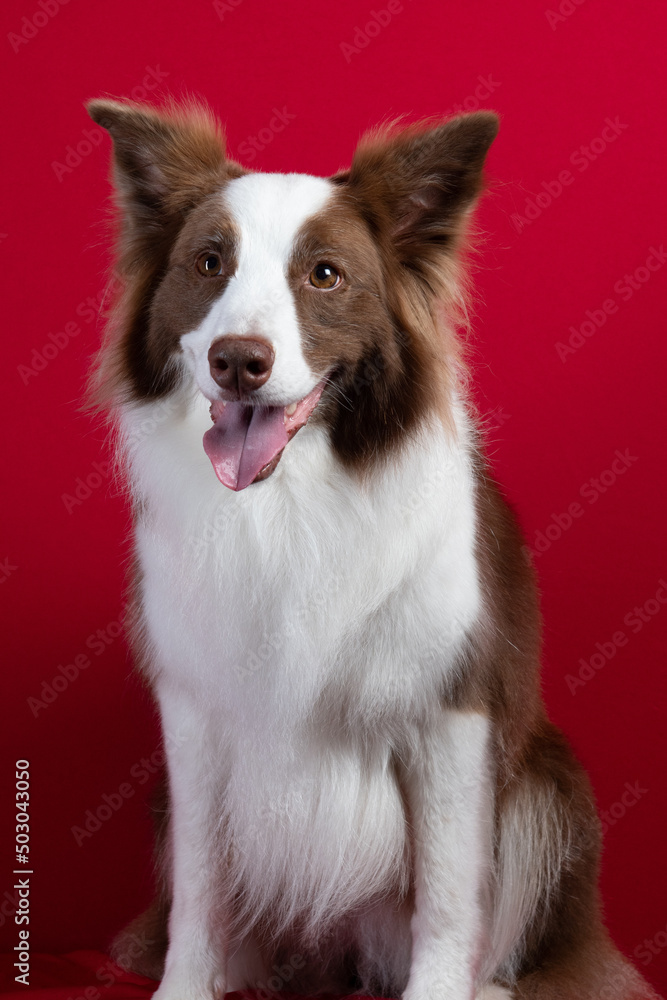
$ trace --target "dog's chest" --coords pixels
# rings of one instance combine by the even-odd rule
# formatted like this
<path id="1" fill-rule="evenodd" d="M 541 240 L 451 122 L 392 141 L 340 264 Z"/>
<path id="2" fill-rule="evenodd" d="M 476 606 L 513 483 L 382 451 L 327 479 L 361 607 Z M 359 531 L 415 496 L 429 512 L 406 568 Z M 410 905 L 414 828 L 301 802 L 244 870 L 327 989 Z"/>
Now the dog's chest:
<path id="1" fill-rule="evenodd" d="M 389 745 L 379 743 L 363 750 L 354 737 L 328 742 L 325 734 L 288 732 L 283 725 L 261 725 L 259 709 L 256 728 L 242 732 L 237 728 L 221 807 L 233 873 L 252 902 L 245 919 L 254 919 L 263 911 L 270 913 L 274 928 L 312 922 L 314 930 L 321 921 L 330 921 L 362 904 L 389 895 L 402 896 L 408 885 L 408 847 L 404 806 Z"/>
<path id="2" fill-rule="evenodd" d="M 136 545 L 141 571 L 142 613 L 151 651 L 151 670 L 158 687 L 166 685 L 185 713 L 201 719 L 201 739 L 216 760 L 225 823 L 240 880 L 256 893 L 254 913 L 284 898 L 286 927 L 304 908 L 316 922 L 319 905 L 330 914 L 345 913 L 364 885 L 365 898 L 405 888 L 407 843 L 404 809 L 395 768 L 398 742 L 419 730 L 420 719 L 437 704 L 443 678 L 454 669 L 464 638 L 481 611 L 474 547 L 475 533 L 473 490 L 465 454 L 425 445 L 391 469 L 380 486 L 363 490 L 335 466 L 324 435 L 310 427 L 291 442 L 273 478 L 234 496 L 214 478 L 201 446 L 202 422 L 189 431 L 166 422 L 134 453 L 135 491 L 145 501 L 146 515 L 137 525 Z"/>
<path id="3" fill-rule="evenodd" d="M 149 515 L 137 525 L 136 538 L 142 581 L 142 611 L 154 656 L 153 671 L 168 675 L 203 701 L 244 719 L 260 701 L 268 713 L 286 712 L 292 721 L 321 716 L 330 721 L 343 710 L 371 723 L 374 716 L 412 712 L 455 664 L 465 634 L 479 616 L 480 596 L 474 548 L 475 534 L 473 491 L 465 455 L 419 452 L 386 474 L 382 489 L 361 490 L 334 466 L 323 434 L 312 428 L 291 443 L 273 479 L 234 496 L 213 478 L 199 441 L 161 427 L 140 471 L 138 492 L 145 497 Z"/>

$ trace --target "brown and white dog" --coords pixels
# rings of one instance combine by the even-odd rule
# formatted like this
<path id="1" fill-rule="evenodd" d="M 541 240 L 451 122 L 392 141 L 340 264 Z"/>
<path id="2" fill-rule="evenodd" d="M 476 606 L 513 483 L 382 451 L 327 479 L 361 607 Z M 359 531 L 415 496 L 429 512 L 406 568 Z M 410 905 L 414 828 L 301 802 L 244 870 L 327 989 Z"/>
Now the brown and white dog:
<path id="1" fill-rule="evenodd" d="M 494 997 L 619 1000 L 656 996 L 612 946 L 601 921 L 597 887 L 599 826 L 589 783 L 561 734 L 547 719 L 539 691 L 539 620 L 533 575 L 521 553 L 521 535 L 485 464 L 453 328 L 465 305 L 459 255 L 498 120 L 492 112 L 466 115 L 438 124 L 380 131 L 361 142 L 349 170 L 329 178 L 249 172 L 226 157 L 220 131 L 205 109 L 189 106 L 164 111 L 99 99 L 89 105 L 90 115 L 111 134 L 121 227 L 118 269 L 124 287 L 95 376 L 96 401 L 111 411 L 135 509 L 136 572 L 131 631 L 137 657 L 160 708 L 168 763 L 169 814 L 164 847 L 164 887 L 155 905 L 118 940 L 116 955 L 132 954 L 128 941 L 147 942 L 134 967 L 162 978 L 158 1000 L 212 1000 L 233 989 L 363 992 L 412 1000 L 469 1000 Z"/>

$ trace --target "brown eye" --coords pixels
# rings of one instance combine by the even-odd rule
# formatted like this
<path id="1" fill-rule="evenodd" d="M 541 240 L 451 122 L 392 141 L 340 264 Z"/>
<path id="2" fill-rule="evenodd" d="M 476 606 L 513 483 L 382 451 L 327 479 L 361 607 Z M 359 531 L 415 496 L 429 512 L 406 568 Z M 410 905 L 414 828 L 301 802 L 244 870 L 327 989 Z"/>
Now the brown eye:
<path id="1" fill-rule="evenodd" d="M 341 277 L 339 273 L 333 266 L 324 263 L 320 263 L 310 272 L 309 281 L 314 287 L 322 289 L 330 289 L 335 287 L 340 283 Z"/>
<path id="2" fill-rule="evenodd" d="M 221 258 L 218 254 L 208 252 L 200 255 L 196 261 L 196 267 L 198 272 L 203 276 L 208 277 L 219 276 L 222 272 L 222 262 Z"/>

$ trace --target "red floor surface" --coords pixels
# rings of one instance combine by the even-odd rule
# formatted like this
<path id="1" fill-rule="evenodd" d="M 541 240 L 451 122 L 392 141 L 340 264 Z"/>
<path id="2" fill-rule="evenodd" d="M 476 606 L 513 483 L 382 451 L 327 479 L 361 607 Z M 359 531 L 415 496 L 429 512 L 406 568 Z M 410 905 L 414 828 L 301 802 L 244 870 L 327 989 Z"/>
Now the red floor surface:
<path id="1" fill-rule="evenodd" d="M 59 956 L 37 954 L 31 957 L 29 982 L 28 986 L 16 982 L 15 956 L 5 954 L 0 956 L 0 998 L 30 995 L 30 1000 L 148 1000 L 156 989 L 156 982 L 148 978 L 121 970 L 107 954 L 91 950 L 82 950 Z M 290 994 L 259 991 L 226 994 L 226 1000 L 284 1000 Z M 317 1000 L 327 1000 L 320 995 Z M 365 1000 L 362 996 L 354 1000 Z"/>
<path id="2" fill-rule="evenodd" d="M 6 954 L 0 956 L 0 997 L 31 995 L 31 1000 L 122 1000 L 147 1000 L 156 989 L 155 981 L 119 969 L 108 956 L 98 951 L 83 950 L 60 956 L 38 954 L 31 956 L 29 986 L 14 981 L 18 971 L 14 968 L 15 956 Z"/>

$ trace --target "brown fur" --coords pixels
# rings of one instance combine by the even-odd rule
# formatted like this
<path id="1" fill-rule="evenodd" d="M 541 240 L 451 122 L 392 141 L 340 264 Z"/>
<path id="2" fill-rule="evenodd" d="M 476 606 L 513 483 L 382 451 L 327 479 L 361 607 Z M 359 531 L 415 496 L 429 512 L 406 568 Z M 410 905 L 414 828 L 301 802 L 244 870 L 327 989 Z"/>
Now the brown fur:
<path id="1" fill-rule="evenodd" d="M 661 1000 L 658 994 L 612 944 L 605 932 L 598 927 L 589 931 L 581 940 L 575 941 L 567 955 L 546 958 L 542 965 L 526 974 L 514 988 L 513 995 L 517 1000 Z"/>
<path id="2" fill-rule="evenodd" d="M 345 463 L 365 467 L 400 443 L 426 414 L 433 413 L 449 425 L 451 394 L 461 368 L 461 349 L 451 330 L 460 306 L 461 285 L 457 254 L 466 233 L 466 214 L 481 189 L 484 158 L 499 126 L 494 114 L 485 112 L 431 127 L 425 121 L 406 128 L 377 130 L 362 139 L 349 170 L 331 178 L 340 188 L 340 202 L 333 211 L 353 228 L 352 245 L 361 248 L 367 259 L 380 264 L 381 283 L 369 290 L 381 298 L 374 306 L 366 297 L 351 333 L 363 337 L 366 352 L 342 380 L 343 403 L 331 417 L 333 446 Z M 377 326 L 378 311 L 385 310 L 384 322 Z"/>
<path id="3" fill-rule="evenodd" d="M 114 939 L 110 948 L 110 954 L 120 968 L 127 969 L 156 980 L 162 978 L 168 943 L 168 920 L 170 905 L 170 895 L 165 876 L 167 870 L 168 794 L 166 778 L 162 777 L 154 788 L 152 795 L 152 807 L 155 831 L 155 847 L 154 852 L 158 885 L 158 891 L 154 900 L 146 910 L 127 925 Z"/>
<path id="4" fill-rule="evenodd" d="M 479 454 L 477 467 L 478 559 L 489 617 L 474 639 L 458 687 L 444 696 L 447 703 L 488 712 L 496 724 L 496 847 L 499 851 L 501 838 L 517 833 L 507 822 L 508 817 L 523 814 L 533 823 L 541 823 L 541 843 L 562 861 L 552 885 L 548 886 L 523 943 L 513 993 L 517 1000 L 646 1000 L 658 996 L 613 946 L 603 925 L 598 886 L 601 841 L 600 824 L 589 779 L 560 731 L 547 718 L 539 689 L 540 625 L 534 572 L 521 553 L 523 540 L 517 521 Z M 506 843 L 503 849 L 522 853 L 521 842 Z"/>
<path id="5" fill-rule="evenodd" d="M 290 280 L 301 325 L 307 333 L 303 351 L 313 370 L 323 373 L 333 370 L 332 385 L 316 415 L 329 426 L 333 448 L 345 466 L 366 470 L 381 457 L 386 458 L 427 413 L 446 403 L 440 397 L 445 382 L 441 377 L 442 356 L 418 329 L 408 330 L 403 318 L 399 291 L 390 293 L 378 250 L 364 222 L 342 191 L 334 204 L 306 225 L 290 262 Z M 344 277 L 339 287 L 325 293 L 314 289 L 302 278 L 318 260 L 332 264 Z"/>
<path id="6" fill-rule="evenodd" d="M 152 322 L 151 307 L 167 268 L 172 248 L 190 211 L 229 180 L 244 173 L 242 167 L 225 157 L 224 142 L 219 126 L 203 106 L 171 107 L 166 113 L 129 103 L 96 99 L 86 106 L 93 120 L 109 131 L 114 140 L 114 174 L 121 225 L 118 246 L 118 268 L 122 288 L 91 385 L 91 399 L 102 408 L 121 398 L 159 398 L 175 387 L 176 371 L 167 364 L 174 342 L 165 343 L 160 328 Z"/>

